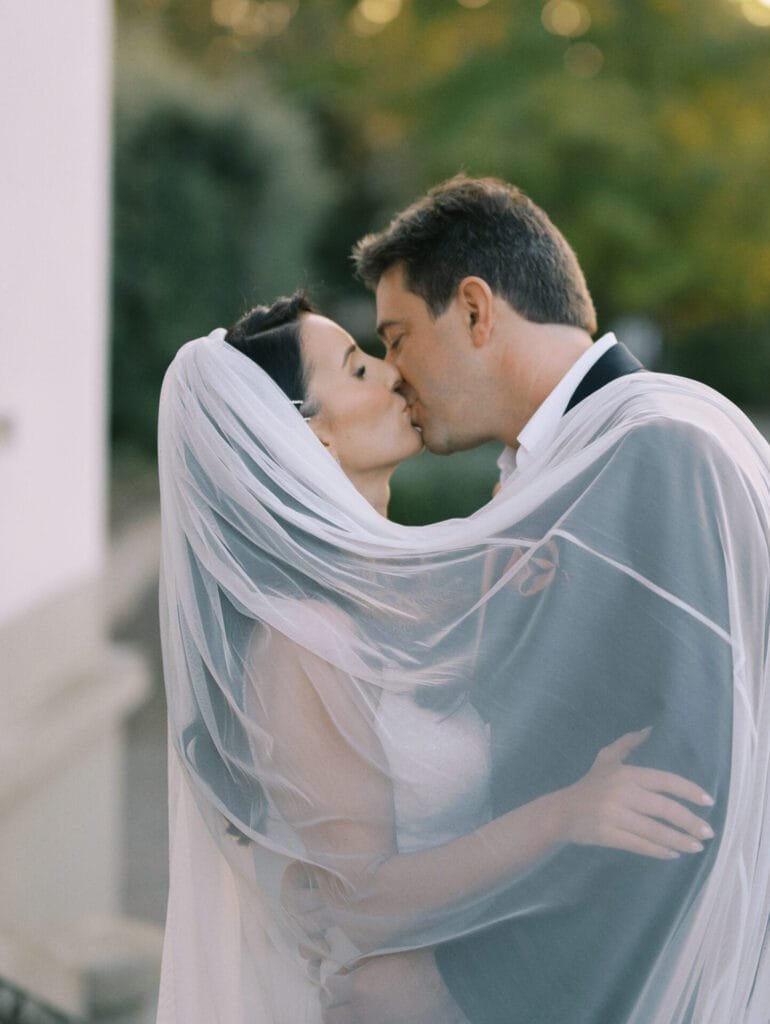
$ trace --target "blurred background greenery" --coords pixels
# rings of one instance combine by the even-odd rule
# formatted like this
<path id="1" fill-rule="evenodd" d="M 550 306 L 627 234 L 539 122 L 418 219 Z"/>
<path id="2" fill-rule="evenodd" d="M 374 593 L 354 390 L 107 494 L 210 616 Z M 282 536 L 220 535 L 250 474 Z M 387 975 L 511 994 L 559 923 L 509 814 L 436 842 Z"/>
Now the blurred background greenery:
<path id="1" fill-rule="evenodd" d="M 751 412 L 768 409 L 770 374 L 770 0 L 117 0 L 112 403 L 116 466 L 152 464 L 158 392 L 163 371 L 179 345 L 298 285 L 375 352 L 373 302 L 350 274 L 349 249 L 362 233 L 383 227 L 392 214 L 436 182 L 459 171 L 497 175 L 517 184 L 545 208 L 575 247 L 597 304 L 601 330 L 616 328 L 652 367 L 695 377 L 712 385 Z M 415 523 L 469 513 L 488 497 L 495 475 L 495 449 L 443 458 L 419 456 L 396 475 L 392 509 L 395 519 Z"/>

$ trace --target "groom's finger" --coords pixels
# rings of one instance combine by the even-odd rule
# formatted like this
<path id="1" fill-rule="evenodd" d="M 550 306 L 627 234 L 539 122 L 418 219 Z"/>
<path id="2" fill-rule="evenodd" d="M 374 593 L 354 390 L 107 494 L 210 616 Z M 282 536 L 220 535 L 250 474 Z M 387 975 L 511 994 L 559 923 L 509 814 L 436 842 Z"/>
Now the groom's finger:
<path id="1" fill-rule="evenodd" d="M 348 1004 L 344 1004 L 322 1008 L 321 1017 L 323 1024 L 362 1024 L 361 1020 L 356 1018 L 353 1008 Z"/>
<path id="2" fill-rule="evenodd" d="M 322 988 L 320 1001 L 321 1005 L 323 1024 L 356 1024 L 353 1008 L 350 1002 L 350 983 L 349 976 L 345 974 L 336 974 L 327 978 Z"/>

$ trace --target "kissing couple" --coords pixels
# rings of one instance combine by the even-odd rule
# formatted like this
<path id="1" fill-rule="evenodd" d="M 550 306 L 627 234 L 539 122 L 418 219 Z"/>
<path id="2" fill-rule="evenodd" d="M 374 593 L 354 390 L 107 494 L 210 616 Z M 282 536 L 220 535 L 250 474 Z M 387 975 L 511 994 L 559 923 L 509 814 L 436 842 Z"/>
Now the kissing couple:
<path id="1" fill-rule="evenodd" d="M 647 371 L 610 332 L 596 339 L 595 310 L 575 254 L 548 216 L 517 188 L 498 180 L 459 176 L 439 185 L 354 249 L 357 273 L 375 292 L 384 361 L 366 354 L 342 327 L 315 312 L 303 293 L 249 311 L 235 325 L 183 345 L 165 375 L 158 420 L 163 535 L 160 610 L 169 722 L 170 886 L 158 1024 L 766 1024 L 770 993 L 770 830 L 768 792 L 770 761 L 770 448 L 744 415 L 723 396 L 692 380 Z M 390 478 L 400 462 L 423 449 L 448 453 L 502 441 L 500 488 L 473 516 L 410 529 L 387 520 Z"/>

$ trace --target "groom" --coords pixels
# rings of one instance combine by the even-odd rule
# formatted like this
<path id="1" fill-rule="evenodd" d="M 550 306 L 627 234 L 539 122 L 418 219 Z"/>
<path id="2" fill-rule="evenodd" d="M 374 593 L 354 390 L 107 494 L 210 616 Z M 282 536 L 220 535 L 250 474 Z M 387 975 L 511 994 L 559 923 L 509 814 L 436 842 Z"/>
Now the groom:
<path id="1" fill-rule="evenodd" d="M 330 980 L 324 1024 L 380 1024 L 469 1021 L 473 1024 L 615 1024 L 624 1020 L 638 999 L 665 936 L 673 933 L 712 867 L 717 852 L 729 779 L 732 700 L 730 648 L 716 637 L 706 637 L 693 653 L 702 685 L 697 696 L 681 685 L 682 665 L 650 645 L 631 610 L 576 588 L 549 605 L 553 629 L 541 651 L 554 662 L 552 690 L 531 707 L 524 697 L 511 712 L 511 695 L 483 685 L 474 699 L 491 724 L 494 816 L 575 780 L 565 775 L 564 749 L 577 750 L 588 767 L 599 748 L 625 732 L 653 724 L 652 736 L 635 761 L 690 777 L 717 798 L 710 820 L 718 836 L 703 851 L 673 862 L 567 847 L 522 884 L 531 884 L 533 911 L 429 950 L 375 958 L 357 971 Z M 376 292 L 378 328 L 389 361 L 401 374 L 414 419 L 429 450 L 446 454 L 496 440 L 506 445 L 500 461 L 502 487 L 512 487 L 550 451 L 564 414 L 584 402 L 602 403 L 602 388 L 624 376 L 647 373 L 611 333 L 594 342 L 595 310 L 575 254 L 544 212 L 517 189 L 498 180 L 458 177 L 440 185 L 395 218 L 386 230 L 359 241 L 354 256 L 359 277 Z M 612 466 L 634 480 L 631 499 L 667 530 L 666 493 L 655 481 L 670 477 L 687 452 L 680 439 L 663 437 L 660 446 L 635 467 Z M 610 489 L 607 507 L 592 528 L 613 537 L 618 551 L 634 550 L 643 541 L 632 536 Z M 677 548 L 686 566 L 720 554 L 702 548 L 698 532 L 677 520 Z M 566 890 L 570 897 L 539 912 L 537 895 L 553 883 Z"/>

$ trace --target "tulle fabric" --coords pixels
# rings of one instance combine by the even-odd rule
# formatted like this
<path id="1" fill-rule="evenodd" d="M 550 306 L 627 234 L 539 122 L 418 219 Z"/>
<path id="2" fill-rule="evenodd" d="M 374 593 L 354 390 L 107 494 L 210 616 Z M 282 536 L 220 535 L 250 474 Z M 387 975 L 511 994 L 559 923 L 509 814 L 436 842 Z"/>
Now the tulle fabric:
<path id="1" fill-rule="evenodd" d="M 612 383 L 565 415 L 556 442 L 473 517 L 412 529 L 386 521 L 366 503 L 273 382 L 215 332 L 182 347 L 165 378 L 158 425 L 163 528 L 161 627 L 170 724 L 171 884 L 158 1022 L 317 1024 L 325 981 L 375 955 L 432 947 L 445 981 L 473 1024 L 513 1019 L 511 999 L 522 999 L 529 1021 L 653 1024 L 766 1024 L 770 982 L 766 944 L 770 899 L 768 638 L 770 611 L 768 446 L 736 408 L 702 385 L 663 375 L 637 374 Z M 673 865 L 594 847 L 552 846 L 528 860 L 498 825 L 505 812 L 581 777 L 600 748 L 628 730 L 649 725 L 654 732 L 636 760 L 682 773 L 714 793 L 717 837 L 705 853 Z M 404 748 L 411 723 L 419 720 L 431 741 Z"/>

